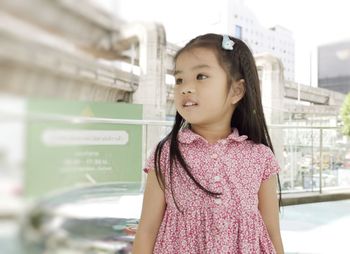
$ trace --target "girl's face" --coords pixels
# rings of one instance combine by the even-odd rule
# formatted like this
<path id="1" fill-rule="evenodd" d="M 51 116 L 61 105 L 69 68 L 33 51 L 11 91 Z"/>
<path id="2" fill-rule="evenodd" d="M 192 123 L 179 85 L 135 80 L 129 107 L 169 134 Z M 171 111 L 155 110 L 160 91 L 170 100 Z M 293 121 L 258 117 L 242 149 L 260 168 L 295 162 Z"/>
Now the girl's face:
<path id="1" fill-rule="evenodd" d="M 234 86 L 240 82 L 232 82 L 232 86 L 228 86 L 228 82 L 226 73 L 219 63 L 215 54 L 212 50 L 205 48 L 194 48 L 194 49 L 183 51 L 178 57 L 175 64 L 175 78 L 176 82 L 175 89 L 175 105 L 178 112 L 186 121 L 192 125 L 203 126 L 230 124 L 235 105 L 241 98 L 236 96 Z"/>

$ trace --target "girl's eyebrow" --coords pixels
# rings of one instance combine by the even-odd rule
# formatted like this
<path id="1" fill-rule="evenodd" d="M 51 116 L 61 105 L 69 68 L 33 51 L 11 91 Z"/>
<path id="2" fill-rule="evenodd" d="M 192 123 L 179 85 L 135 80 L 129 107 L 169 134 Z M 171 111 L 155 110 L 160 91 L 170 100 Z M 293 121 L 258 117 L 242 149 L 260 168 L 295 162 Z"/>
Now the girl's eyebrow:
<path id="1" fill-rule="evenodd" d="M 210 66 L 206 64 L 199 64 L 201 65 L 197 65 L 191 68 L 191 70 L 194 70 L 206 68 L 210 68 Z M 182 70 L 175 70 L 173 75 L 175 75 L 179 74 L 183 72 Z"/>

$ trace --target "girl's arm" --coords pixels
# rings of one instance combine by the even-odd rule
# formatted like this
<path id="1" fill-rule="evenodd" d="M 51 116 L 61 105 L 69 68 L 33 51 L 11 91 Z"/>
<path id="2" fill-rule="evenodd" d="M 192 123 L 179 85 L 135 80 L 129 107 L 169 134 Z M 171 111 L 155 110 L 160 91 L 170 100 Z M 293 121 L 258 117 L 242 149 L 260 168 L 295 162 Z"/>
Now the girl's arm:
<path id="1" fill-rule="evenodd" d="M 258 207 L 262 216 L 263 220 L 266 225 L 269 235 L 277 253 L 278 254 L 283 254 L 284 252 L 280 231 L 279 220 L 279 210 L 278 199 L 276 191 L 277 183 L 277 179 L 276 175 L 272 175 L 270 178 L 262 182 L 258 195 L 259 201 L 259 205 Z"/>
<path id="2" fill-rule="evenodd" d="M 153 252 L 154 245 L 160 225 L 161 224 L 165 208 L 165 200 L 164 193 L 160 186 L 158 182 L 155 174 L 155 170 L 150 170 L 148 174 L 147 179 L 146 186 L 143 199 L 143 203 L 140 221 L 138 227 L 133 245 L 133 254 L 152 254 Z"/>

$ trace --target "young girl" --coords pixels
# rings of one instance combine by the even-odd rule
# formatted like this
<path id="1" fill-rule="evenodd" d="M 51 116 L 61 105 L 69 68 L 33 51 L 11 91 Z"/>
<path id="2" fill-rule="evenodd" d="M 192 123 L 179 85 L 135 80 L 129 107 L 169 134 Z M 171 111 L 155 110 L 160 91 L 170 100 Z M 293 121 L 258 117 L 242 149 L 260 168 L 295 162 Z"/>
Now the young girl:
<path id="1" fill-rule="evenodd" d="M 213 34 L 206 34 L 193 39 L 175 55 L 175 92 L 176 118 L 172 131 L 159 143 L 147 162 L 145 170 L 148 174 L 141 217 L 134 243 L 133 254 L 157 253 L 162 254 L 173 253 L 208 253 L 212 254 L 233 253 L 284 253 L 279 226 L 279 208 L 277 194 L 277 175 L 279 167 L 274 155 L 263 112 L 258 75 L 253 56 L 243 41 L 232 37 Z"/>

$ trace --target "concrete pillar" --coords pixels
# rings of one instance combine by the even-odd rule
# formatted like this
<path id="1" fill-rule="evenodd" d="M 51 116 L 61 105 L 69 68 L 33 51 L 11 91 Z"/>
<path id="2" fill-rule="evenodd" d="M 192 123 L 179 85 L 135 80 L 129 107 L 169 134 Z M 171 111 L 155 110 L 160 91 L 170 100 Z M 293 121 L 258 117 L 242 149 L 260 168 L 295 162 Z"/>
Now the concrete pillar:
<path id="1" fill-rule="evenodd" d="M 162 25 L 155 23 L 131 23 L 121 29 L 121 35 L 126 38 L 136 36 L 139 43 L 138 48 L 139 46 L 138 58 L 140 70 L 140 77 L 138 86 L 132 96 L 132 103 L 137 104 L 143 104 L 143 119 L 148 120 L 165 120 L 166 114 L 166 91 L 165 76 L 166 72 L 165 68 L 166 48 L 166 39 L 165 30 Z M 147 128 L 147 138 L 144 143 L 146 147 L 143 148 L 148 152 L 154 147 L 165 134 L 165 127 L 151 126 Z"/>
<path id="2" fill-rule="evenodd" d="M 259 72 L 259 76 L 262 96 L 262 103 L 264 108 L 264 112 L 268 127 L 270 125 L 283 124 L 284 90 L 284 78 L 283 74 L 284 72 L 282 63 L 279 59 L 269 54 L 260 54 L 255 56 L 256 64 L 258 68 Z M 283 141 L 283 129 L 279 128 L 270 128 L 269 131 L 272 141 L 276 156 L 282 168 L 284 167 L 283 150 L 284 146 Z"/>

